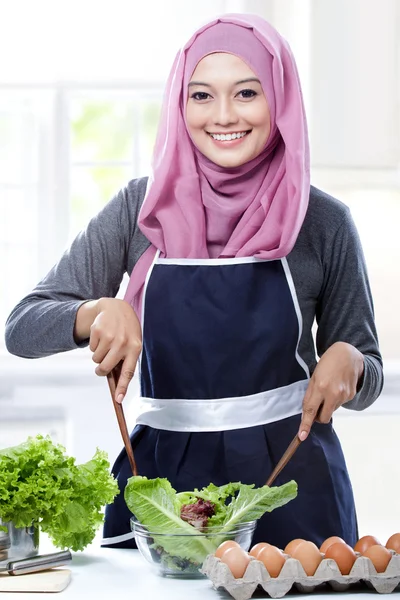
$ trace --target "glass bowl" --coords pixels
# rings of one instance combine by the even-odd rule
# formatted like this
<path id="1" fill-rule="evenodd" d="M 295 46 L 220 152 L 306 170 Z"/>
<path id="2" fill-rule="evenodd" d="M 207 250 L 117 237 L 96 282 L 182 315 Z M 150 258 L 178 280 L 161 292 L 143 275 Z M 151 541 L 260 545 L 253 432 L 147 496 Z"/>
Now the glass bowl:
<path id="1" fill-rule="evenodd" d="M 220 527 L 209 527 L 205 533 L 193 528 L 193 534 L 171 533 L 159 533 L 149 530 L 132 517 L 131 522 L 131 528 L 134 533 L 137 546 L 142 556 L 163 576 L 178 577 L 203 577 L 199 570 L 208 554 L 212 554 L 223 541 L 234 540 L 246 551 L 249 549 L 257 522 L 255 521 L 237 524 L 233 530 L 222 532 Z"/>

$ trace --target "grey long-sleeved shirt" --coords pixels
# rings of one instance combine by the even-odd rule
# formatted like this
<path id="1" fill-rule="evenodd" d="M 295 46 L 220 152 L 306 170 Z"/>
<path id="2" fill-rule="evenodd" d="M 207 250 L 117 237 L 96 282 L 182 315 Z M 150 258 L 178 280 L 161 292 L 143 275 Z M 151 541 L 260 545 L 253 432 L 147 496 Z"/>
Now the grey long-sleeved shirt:
<path id="1" fill-rule="evenodd" d="M 348 342 L 364 354 L 364 374 L 361 387 L 353 400 L 345 404 L 348 409 L 361 410 L 371 405 L 379 395 L 383 384 L 382 364 L 374 321 L 373 306 L 363 254 L 358 234 L 348 209 L 344 204 L 311 186 L 309 207 L 295 246 L 287 258 L 294 283 L 302 316 L 303 326 L 298 352 L 313 373 L 317 361 L 312 333 L 313 321 L 317 321 L 316 349 L 319 357 L 336 341 Z M 74 324 L 77 310 L 84 301 L 104 297 L 113 297 L 117 294 L 125 271 L 130 275 L 138 259 L 149 246 L 149 242 L 138 228 L 137 218 L 145 193 L 147 177 L 130 181 L 89 223 L 86 229 L 80 233 L 59 261 L 33 291 L 20 301 L 9 316 L 6 326 L 6 344 L 9 352 L 25 358 L 37 358 L 77 348 L 73 335 Z"/>

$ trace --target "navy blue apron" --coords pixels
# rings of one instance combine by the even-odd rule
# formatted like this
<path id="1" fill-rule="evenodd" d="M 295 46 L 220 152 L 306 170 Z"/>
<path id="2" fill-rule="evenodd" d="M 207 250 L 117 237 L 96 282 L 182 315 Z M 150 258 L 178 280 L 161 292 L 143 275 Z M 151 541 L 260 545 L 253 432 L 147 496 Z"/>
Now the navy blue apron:
<path id="1" fill-rule="evenodd" d="M 131 439 L 139 474 L 149 478 L 166 477 L 177 491 L 192 490 L 212 483 L 219 485 L 235 481 L 262 486 L 298 430 L 303 397 L 309 380 L 308 368 L 298 353 L 302 319 L 287 260 L 264 261 L 255 259 L 160 259 L 157 255 L 148 277 L 143 303 L 143 348 L 140 367 L 141 393 L 143 406 Z M 331 424 L 315 424 L 310 435 L 275 481 L 274 485 L 280 485 L 294 478 L 298 485 L 298 496 L 286 505 L 264 515 L 258 523 L 252 543 L 266 541 L 283 549 L 290 540 L 301 537 L 319 544 L 330 535 L 340 536 L 353 546 L 358 538 L 353 494 L 340 444 Z M 130 528 L 131 513 L 124 502 L 123 490 L 132 472 L 124 449 L 114 464 L 113 471 L 121 490 L 114 503 L 106 507 L 103 546 L 135 548 Z"/>

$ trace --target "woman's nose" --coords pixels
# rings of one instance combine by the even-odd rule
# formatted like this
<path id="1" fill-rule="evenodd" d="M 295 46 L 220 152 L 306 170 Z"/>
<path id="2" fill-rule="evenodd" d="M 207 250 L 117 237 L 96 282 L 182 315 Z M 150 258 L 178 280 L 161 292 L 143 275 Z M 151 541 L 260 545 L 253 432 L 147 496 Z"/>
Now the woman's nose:
<path id="1" fill-rule="evenodd" d="M 232 102 L 228 100 L 222 99 L 215 104 L 214 121 L 215 125 L 220 125 L 225 127 L 238 121 L 238 117 Z"/>

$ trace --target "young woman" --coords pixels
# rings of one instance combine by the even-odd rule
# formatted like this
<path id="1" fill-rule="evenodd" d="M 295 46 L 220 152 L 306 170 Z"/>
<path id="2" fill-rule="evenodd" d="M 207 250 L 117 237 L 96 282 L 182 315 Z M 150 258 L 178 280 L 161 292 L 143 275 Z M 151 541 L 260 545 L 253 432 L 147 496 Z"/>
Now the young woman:
<path id="1" fill-rule="evenodd" d="M 168 81 L 154 153 L 151 177 L 131 181 L 91 222 L 35 290 L 19 303 L 8 319 L 7 340 L 9 351 L 22 356 L 42 356 L 89 344 L 100 376 L 123 364 L 115 399 L 123 401 L 140 355 L 141 404 L 131 439 L 140 475 L 168 478 L 177 491 L 233 481 L 263 485 L 296 432 L 304 442 L 275 483 L 297 480 L 298 498 L 259 520 L 254 541 L 268 541 L 283 548 L 292 538 L 303 537 L 319 544 L 330 535 L 339 535 L 353 546 L 358 535 L 353 495 L 341 447 L 332 426 L 332 413 L 340 406 L 362 411 L 378 397 L 382 386 L 382 366 L 374 323 L 372 302 L 360 241 L 347 207 L 310 185 L 307 127 L 298 75 L 289 46 L 268 23 L 255 15 L 224 15 L 200 29 L 177 55 Z M 135 546 L 129 523 L 130 515 L 121 493 L 106 512 L 104 545 Z M 113 467 L 122 492 L 131 470 L 124 450 Z M 124 301 L 114 298 L 126 270 L 131 276 Z M 317 359 L 311 330 L 315 318 L 318 325 L 316 340 Z"/>

